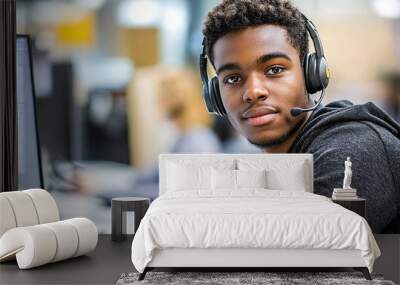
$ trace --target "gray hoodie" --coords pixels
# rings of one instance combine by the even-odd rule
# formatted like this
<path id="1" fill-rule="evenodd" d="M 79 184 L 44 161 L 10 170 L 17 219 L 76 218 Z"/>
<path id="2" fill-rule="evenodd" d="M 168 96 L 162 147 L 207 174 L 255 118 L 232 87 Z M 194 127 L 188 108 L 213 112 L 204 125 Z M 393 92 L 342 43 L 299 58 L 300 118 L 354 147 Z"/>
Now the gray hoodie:
<path id="1" fill-rule="evenodd" d="M 325 106 L 321 106 L 313 112 L 289 150 L 292 153 L 312 153 L 314 158 L 314 193 L 330 197 L 334 188 L 341 188 L 344 176 L 344 162 L 347 157 L 351 157 L 352 165 L 352 180 L 351 187 L 357 189 L 358 196 L 367 199 L 367 219 L 374 233 L 400 233 L 400 125 L 379 108 L 370 102 L 362 105 L 354 105 L 346 100 L 329 103 Z"/>

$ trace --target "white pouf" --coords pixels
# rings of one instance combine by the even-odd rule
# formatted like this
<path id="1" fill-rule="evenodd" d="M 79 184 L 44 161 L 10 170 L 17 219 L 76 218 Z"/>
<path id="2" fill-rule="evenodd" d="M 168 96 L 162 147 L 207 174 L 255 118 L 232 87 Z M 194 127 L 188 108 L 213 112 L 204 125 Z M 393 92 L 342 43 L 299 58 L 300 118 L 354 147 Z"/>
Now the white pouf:
<path id="1" fill-rule="evenodd" d="M 31 189 L 23 191 L 17 191 L 0 193 L 0 214 L 1 218 L 0 227 L 0 262 L 9 260 L 16 259 L 20 269 L 27 269 L 45 264 L 83 255 L 95 249 L 98 241 L 98 232 L 94 223 L 90 220 L 86 218 L 75 218 L 63 221 L 59 221 L 59 211 L 54 199 L 47 191 L 40 189 Z"/>

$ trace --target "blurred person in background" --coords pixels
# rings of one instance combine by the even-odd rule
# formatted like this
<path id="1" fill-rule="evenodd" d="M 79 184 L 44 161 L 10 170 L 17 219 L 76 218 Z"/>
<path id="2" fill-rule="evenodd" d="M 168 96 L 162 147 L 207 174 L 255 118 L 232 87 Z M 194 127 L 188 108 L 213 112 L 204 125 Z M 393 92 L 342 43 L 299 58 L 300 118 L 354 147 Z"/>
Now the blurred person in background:
<path id="1" fill-rule="evenodd" d="M 177 69 L 175 70 L 167 70 L 160 73 L 157 92 L 158 108 L 165 118 L 173 123 L 176 128 L 178 135 L 168 153 L 218 153 L 222 151 L 221 143 L 217 136 L 211 129 L 212 119 L 203 107 L 203 100 L 200 93 L 201 88 L 197 76 L 193 71 L 185 69 Z M 93 182 L 86 183 L 85 176 L 78 173 L 75 176 L 75 181 L 79 185 L 78 191 L 85 194 L 94 195 L 104 199 L 108 205 L 113 197 L 128 196 L 137 196 L 150 198 L 152 200 L 158 196 L 159 189 L 158 184 L 159 180 L 158 161 L 143 169 L 133 170 L 131 183 L 127 184 L 125 189 L 119 185 L 119 189 L 101 189 L 102 185 L 93 185 Z"/>
<path id="2" fill-rule="evenodd" d="M 169 151 L 173 153 L 189 153 L 193 152 L 202 153 L 213 153 L 222 151 L 219 139 L 211 129 L 213 122 L 212 117 L 203 109 L 203 100 L 200 93 L 201 87 L 196 74 L 190 70 L 176 70 L 162 75 L 159 86 L 158 98 L 159 100 L 159 109 L 169 121 L 173 122 L 177 129 L 179 134 L 173 146 Z"/>
<path id="3" fill-rule="evenodd" d="M 392 71 L 386 73 L 382 75 L 381 79 L 383 84 L 383 107 L 388 114 L 393 117 L 396 121 L 400 123 L 400 71 Z"/>

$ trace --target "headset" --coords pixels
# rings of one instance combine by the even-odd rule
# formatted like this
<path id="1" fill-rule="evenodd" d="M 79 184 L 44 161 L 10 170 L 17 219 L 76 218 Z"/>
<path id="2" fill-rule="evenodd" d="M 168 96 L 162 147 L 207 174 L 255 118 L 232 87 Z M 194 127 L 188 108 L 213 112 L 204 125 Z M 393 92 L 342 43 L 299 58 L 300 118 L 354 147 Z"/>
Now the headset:
<path id="1" fill-rule="evenodd" d="M 302 59 L 302 65 L 305 81 L 306 89 L 308 94 L 313 94 L 319 91 L 322 91 L 319 99 L 313 107 L 305 109 L 297 107 L 291 109 L 291 116 L 297 116 L 304 112 L 312 111 L 319 106 L 322 100 L 331 75 L 323 50 L 322 44 L 314 24 L 302 13 L 306 25 L 306 29 L 310 35 L 314 46 L 315 52 L 309 53 Z M 200 72 L 202 83 L 202 93 L 208 112 L 220 116 L 225 116 L 226 112 L 221 98 L 218 79 L 216 75 L 209 79 L 207 69 L 206 38 L 203 38 L 202 46 L 202 52 L 200 55 Z"/>

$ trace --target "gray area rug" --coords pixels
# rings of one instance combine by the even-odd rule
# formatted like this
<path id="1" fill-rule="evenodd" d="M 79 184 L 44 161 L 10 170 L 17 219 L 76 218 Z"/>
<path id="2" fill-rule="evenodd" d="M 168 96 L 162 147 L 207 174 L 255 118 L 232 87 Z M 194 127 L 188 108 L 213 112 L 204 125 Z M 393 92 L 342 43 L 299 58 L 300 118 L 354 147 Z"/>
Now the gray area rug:
<path id="1" fill-rule="evenodd" d="M 395 285 L 393 281 L 384 280 L 382 276 L 372 274 L 373 281 L 366 280 L 361 272 L 148 272 L 144 280 L 138 281 L 139 273 L 130 273 L 122 274 L 116 284 L 119 285 L 126 285 L 141 284 L 139 285 L 152 284 L 162 285 L 165 284 L 179 285 L 194 284 L 211 284 L 215 285 L 220 284 L 224 285 L 241 284 L 280 284 L 284 285 L 295 284 L 326 284 L 331 285 L 336 284 L 340 285 L 347 284 L 376 284 Z"/>

